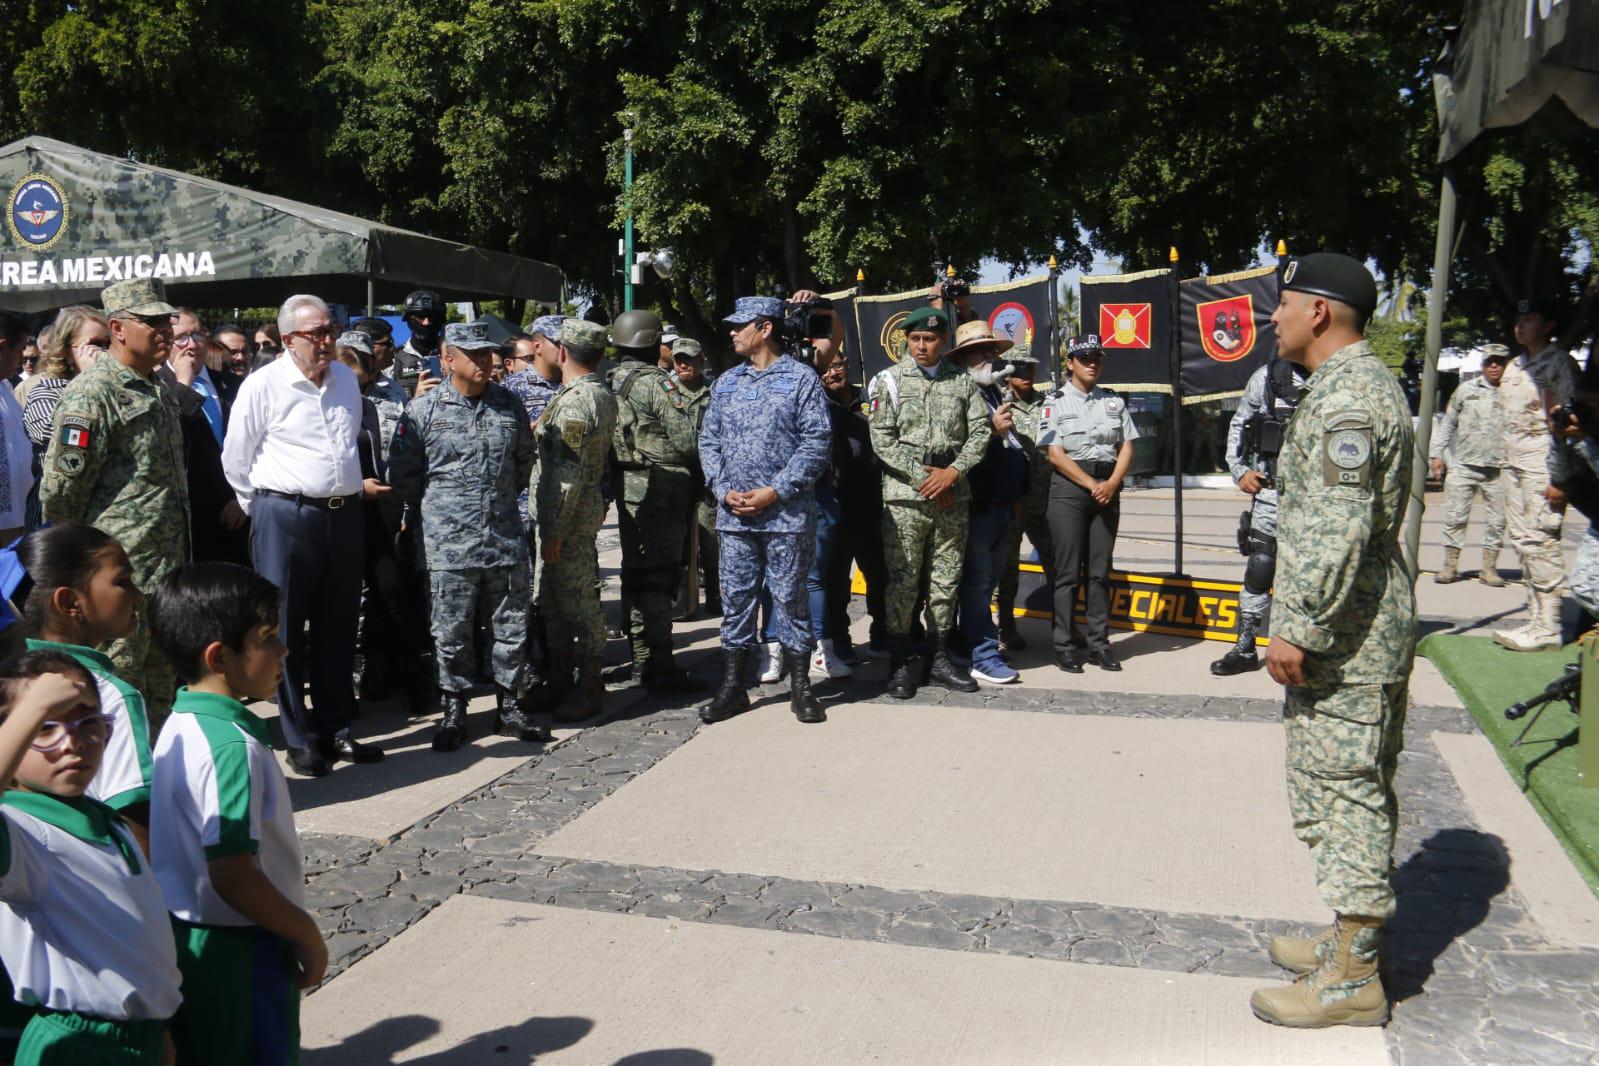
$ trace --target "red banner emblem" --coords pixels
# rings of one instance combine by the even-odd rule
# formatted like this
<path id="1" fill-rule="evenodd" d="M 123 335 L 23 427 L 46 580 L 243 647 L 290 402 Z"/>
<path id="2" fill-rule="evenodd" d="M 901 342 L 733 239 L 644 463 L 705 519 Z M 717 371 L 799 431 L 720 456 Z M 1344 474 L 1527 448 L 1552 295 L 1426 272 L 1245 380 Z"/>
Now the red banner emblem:
<path id="1" fill-rule="evenodd" d="M 1103 349 L 1151 349 L 1151 305 L 1147 303 L 1131 304 L 1103 304 L 1100 308 L 1100 320 L 1099 333 Z"/>
<path id="2" fill-rule="evenodd" d="M 1203 349 L 1211 359 L 1221 362 L 1234 362 L 1247 356 L 1253 349 L 1256 339 L 1256 330 L 1251 293 L 1223 299 L 1196 304 L 1198 333 Z"/>

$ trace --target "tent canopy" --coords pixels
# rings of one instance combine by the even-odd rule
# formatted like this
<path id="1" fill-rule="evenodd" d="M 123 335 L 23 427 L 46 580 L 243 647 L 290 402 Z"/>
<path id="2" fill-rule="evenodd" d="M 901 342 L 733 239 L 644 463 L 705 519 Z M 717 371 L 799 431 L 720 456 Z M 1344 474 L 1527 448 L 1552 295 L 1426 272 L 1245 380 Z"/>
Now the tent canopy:
<path id="1" fill-rule="evenodd" d="M 1528 121 L 1560 100 L 1573 116 L 1588 126 L 1599 126 L 1599 0 L 1468 0 L 1461 33 L 1439 62 L 1435 85 L 1441 130 L 1439 162 L 1452 160 L 1484 129 L 1512 127 Z"/>
<path id="2" fill-rule="evenodd" d="M 365 305 L 370 281 L 377 302 L 396 303 L 415 287 L 432 288 L 448 299 L 512 298 L 558 307 L 562 298 L 563 274 L 553 265 L 433 237 L 191 175 L 99 153 L 45 138 L 31 137 L 0 147 L 0 189 L 6 193 L 6 227 L 0 245 L 0 308 L 18 311 L 43 310 L 76 302 L 98 303 L 99 290 L 112 281 L 141 276 L 163 278 L 173 302 L 209 307 L 272 306 L 296 292 L 311 292 L 338 303 Z"/>

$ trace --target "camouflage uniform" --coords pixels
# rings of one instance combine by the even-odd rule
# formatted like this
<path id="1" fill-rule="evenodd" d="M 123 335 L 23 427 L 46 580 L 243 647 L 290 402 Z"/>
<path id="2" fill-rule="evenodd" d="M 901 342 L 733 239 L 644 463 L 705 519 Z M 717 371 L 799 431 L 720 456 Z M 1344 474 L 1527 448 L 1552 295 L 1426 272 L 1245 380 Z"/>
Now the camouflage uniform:
<path id="1" fill-rule="evenodd" d="M 1482 545 L 1486 555 L 1495 555 L 1500 551 L 1505 525 L 1505 479 L 1500 475 L 1506 461 L 1506 442 L 1504 418 L 1499 399 L 1499 389 L 1480 376 L 1457 387 L 1432 438 L 1430 458 L 1446 461 L 1443 546 L 1458 550 L 1464 547 L 1466 529 L 1474 495 L 1480 490 L 1484 498 L 1485 522 Z"/>
<path id="2" fill-rule="evenodd" d="M 54 427 L 44 459 L 40 501 L 45 519 L 51 522 L 81 522 L 95 526 L 119 541 L 129 557 L 136 585 L 148 594 L 157 582 L 186 561 L 190 552 L 190 507 L 179 409 L 154 376 L 143 377 L 111 355 L 104 355 L 67 386 L 56 409 Z M 125 680 L 144 695 L 154 724 L 163 719 L 175 694 L 175 678 L 167 661 L 152 644 L 144 605 L 139 606 L 136 632 L 103 648 Z"/>
<path id="3" fill-rule="evenodd" d="M 778 644 L 797 655 L 808 656 L 812 646 L 807 578 L 815 552 L 816 520 L 815 482 L 828 469 L 831 429 L 819 377 L 807 367 L 783 355 L 762 371 L 745 361 L 717 378 L 700 438 L 700 458 L 706 482 L 718 503 L 716 524 L 720 540 L 720 575 L 723 600 L 722 646 L 727 649 L 752 649 L 757 643 L 756 606 L 763 584 L 770 590 Z M 734 514 L 724 503 L 728 492 L 748 491 L 765 486 L 775 489 L 779 500 L 752 518 Z"/>
<path id="4" fill-rule="evenodd" d="M 535 503 L 539 540 L 560 537 L 562 546 L 559 563 L 540 563 L 540 609 L 552 651 L 597 658 L 603 654 L 606 636 L 598 589 L 597 536 L 607 508 L 601 491 L 605 460 L 617 419 L 618 402 L 598 376 L 592 373 L 561 387 L 542 412 L 536 431 L 538 458 Z"/>
<path id="5" fill-rule="evenodd" d="M 529 478 L 533 463 L 534 440 L 519 400 L 494 383 L 478 398 L 465 397 L 447 380 L 410 404 L 407 429 L 396 436 L 389 467 L 389 480 L 416 517 L 416 541 L 430 579 L 432 627 L 441 690 L 460 694 L 471 687 L 476 673 L 475 635 L 480 615 L 489 615 L 494 681 L 503 691 L 522 692 L 528 597 L 527 546 L 516 508 L 516 494 Z"/>
<path id="6" fill-rule="evenodd" d="M 1591 521 L 1585 531 L 1569 576 L 1568 582 L 1573 601 L 1592 618 L 1599 619 L 1599 523 Z M 1580 475 L 1599 478 L 1599 439 L 1585 437 L 1575 443 L 1561 442 L 1551 449 L 1548 463 L 1551 480 L 1560 485 Z"/>
<path id="7" fill-rule="evenodd" d="M 1287 782 L 1295 833 L 1310 847 L 1322 896 L 1337 914 L 1387 920 L 1395 910 L 1390 878 L 1397 809 L 1392 780 L 1400 750 L 1415 639 L 1416 602 L 1398 543 L 1407 496 L 1414 443 L 1411 419 L 1398 383 L 1363 341 L 1340 349 L 1313 373 L 1290 425 L 1277 468 L 1281 494 L 1278 530 L 1279 557 L 1271 633 L 1304 650 L 1305 685 L 1286 690 Z"/>
<path id="8" fill-rule="evenodd" d="M 1519 356 L 1507 365 L 1498 392 L 1506 432 L 1505 497 L 1508 536 L 1520 555 L 1529 593 L 1529 608 L 1535 622 L 1546 612 L 1539 604 L 1553 599 L 1565 574 L 1560 542 L 1561 515 L 1552 509 L 1544 495 L 1549 485 L 1547 464 L 1551 440 L 1544 403 L 1564 403 L 1573 394 L 1576 368 L 1568 353 L 1551 344 L 1534 356 Z"/>
<path id="9" fill-rule="evenodd" d="M 705 576 L 706 595 L 719 597 L 718 543 L 716 530 L 717 504 L 708 486 L 703 485 L 703 474 L 699 471 L 697 455 L 695 472 L 701 485 L 695 503 L 697 561 Z M 708 374 L 697 389 L 692 389 L 678 382 L 685 399 L 685 406 L 692 420 L 696 439 L 701 431 L 710 405 L 712 379 Z M 696 574 L 687 574 L 686 582 L 696 581 Z"/>
<path id="10" fill-rule="evenodd" d="M 928 602 L 937 631 L 945 633 L 953 627 L 957 592 L 967 537 L 970 488 L 965 475 L 983 459 L 991 435 L 988 409 L 974 380 L 965 371 L 942 359 L 931 380 L 908 354 L 897 365 L 879 373 L 871 381 L 869 421 L 872 445 L 883 467 L 885 563 L 891 579 L 885 599 L 888 630 L 895 638 L 909 635 L 922 574 L 928 575 Z M 922 500 L 917 490 L 928 475 L 923 465 L 954 467 L 961 475 L 948 492 L 948 503 Z"/>
<path id="11" fill-rule="evenodd" d="M 618 401 L 618 417 L 613 435 L 616 463 L 618 520 L 622 554 L 622 592 L 628 608 L 627 626 L 636 669 L 646 669 L 657 653 L 665 664 L 670 664 L 672 614 L 682 566 L 687 527 L 694 514 L 694 480 L 690 466 L 695 460 L 694 424 L 675 376 L 630 356 L 615 370 L 611 384 Z"/>
<path id="12" fill-rule="evenodd" d="M 1029 475 L 1021 523 L 1013 523 L 1009 536 L 1009 549 L 1001 569 L 996 596 L 1002 630 L 1014 628 L 1014 607 L 1018 590 L 1021 540 L 1024 532 L 1045 568 L 1045 586 L 1052 586 L 1052 543 L 1046 516 L 1052 467 L 1045 456 L 1037 450 L 1037 434 L 1042 403 L 1042 391 L 1047 383 L 1036 384 L 1031 399 L 1023 399 L 1013 392 L 1010 397 L 1015 432 L 1022 440 L 1028 454 Z"/>

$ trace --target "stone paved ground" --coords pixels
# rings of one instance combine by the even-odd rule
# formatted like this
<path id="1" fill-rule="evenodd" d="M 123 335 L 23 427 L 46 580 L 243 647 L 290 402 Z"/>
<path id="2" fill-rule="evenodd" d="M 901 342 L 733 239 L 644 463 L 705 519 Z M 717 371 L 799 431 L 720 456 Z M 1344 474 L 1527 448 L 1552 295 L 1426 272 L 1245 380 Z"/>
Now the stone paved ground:
<path id="1" fill-rule="evenodd" d="M 1105 906 L 1089 901 L 1067 903 L 890 890 L 870 885 L 797 881 L 738 872 L 621 865 L 543 854 L 539 842 L 692 738 L 701 726 L 690 709 L 664 706 L 635 691 L 613 693 L 614 715 L 383 844 L 334 836 L 306 836 L 309 899 L 329 940 L 335 973 L 373 952 L 455 893 L 836 937 L 1146 969 L 1282 979 L 1264 955 L 1269 936 L 1289 930 L 1284 923 Z M 1547 942 L 1509 881 L 1507 856 L 1498 839 L 1479 829 L 1431 739 L 1432 733 L 1476 728 L 1459 709 L 1416 707 L 1398 782 L 1404 820 L 1396 853 L 1400 906 L 1391 941 L 1389 985 L 1399 1004 L 1386 1034 L 1391 1054 L 1399 1064 L 1482 1062 L 1588 1063 L 1599 1049 L 1599 951 L 1563 949 Z M 970 696 L 929 689 L 917 701 L 1046 713 L 1269 721 L 1279 714 L 1275 702 L 1214 697 L 1139 697 L 1062 691 L 989 690 Z M 875 686 L 844 684 L 835 688 L 843 699 L 876 703 Z"/>

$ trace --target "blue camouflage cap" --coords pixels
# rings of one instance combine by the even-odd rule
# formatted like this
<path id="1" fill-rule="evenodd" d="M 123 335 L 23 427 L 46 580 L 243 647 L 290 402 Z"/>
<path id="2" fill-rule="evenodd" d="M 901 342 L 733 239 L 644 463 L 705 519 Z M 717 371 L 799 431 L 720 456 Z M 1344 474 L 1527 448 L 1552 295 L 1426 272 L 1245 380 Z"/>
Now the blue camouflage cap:
<path id="1" fill-rule="evenodd" d="M 538 316 L 528 329 L 529 334 L 541 336 L 558 344 L 561 340 L 562 324 L 567 316 L 556 314 Z"/>
<path id="2" fill-rule="evenodd" d="M 444 344 L 448 347 L 453 347 L 463 351 L 473 351 L 500 348 L 499 344 L 490 338 L 489 323 L 483 318 L 466 323 L 451 323 L 446 326 L 444 332 Z"/>
<path id="3" fill-rule="evenodd" d="M 749 296 L 737 298 L 733 312 L 722 321 L 727 325 L 743 325 L 762 317 L 779 319 L 783 317 L 784 305 L 782 300 L 775 297 Z"/>

